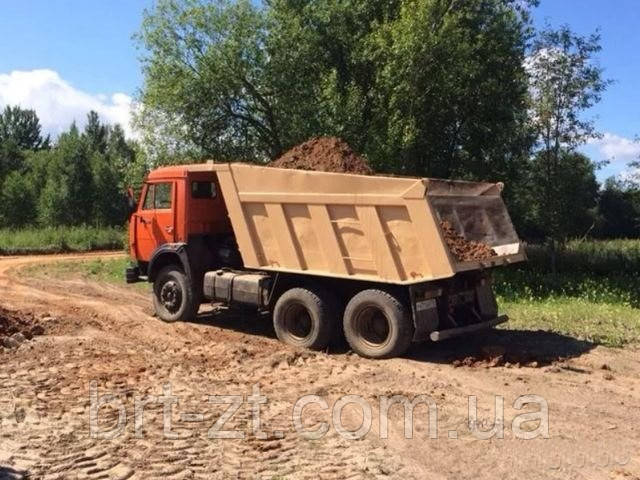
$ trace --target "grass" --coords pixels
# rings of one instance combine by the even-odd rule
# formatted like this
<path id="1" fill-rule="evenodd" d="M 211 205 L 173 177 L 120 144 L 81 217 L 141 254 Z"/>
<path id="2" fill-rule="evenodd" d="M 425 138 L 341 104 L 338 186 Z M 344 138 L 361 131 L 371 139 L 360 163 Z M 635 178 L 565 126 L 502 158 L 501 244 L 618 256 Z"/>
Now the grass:
<path id="1" fill-rule="evenodd" d="M 599 303 L 579 298 L 565 297 L 552 297 L 542 300 L 506 300 L 498 297 L 500 310 L 509 315 L 510 321 L 505 327 L 526 330 L 545 330 L 552 331 L 573 337 L 612 347 L 621 347 L 627 344 L 640 342 L 640 310 L 624 305 L 612 303 Z"/>
<path id="2" fill-rule="evenodd" d="M 558 253 L 557 264 L 558 270 L 554 275 L 547 270 L 550 263 L 548 251 L 538 246 L 528 247 L 529 262 L 519 265 L 494 271 L 494 284 L 501 310 L 510 315 L 510 328 L 550 330 L 597 343 L 618 347 L 628 343 L 640 343 L 640 240 L 608 240 L 600 241 L 569 242 L 565 248 Z"/>
<path id="3" fill-rule="evenodd" d="M 44 264 L 45 265 L 30 265 L 23 268 L 22 271 L 26 276 L 40 278 L 53 277 L 59 279 L 80 279 L 108 283 L 121 286 L 126 286 L 136 288 L 140 290 L 148 290 L 148 284 L 145 282 L 141 282 L 130 285 L 126 284 L 124 273 L 126 267 L 129 266 L 130 260 L 124 256 L 123 258 L 107 259 L 96 259 L 80 261 L 62 261 Z"/>
<path id="4" fill-rule="evenodd" d="M 17 230 L 5 229 L 0 229 L 0 255 L 31 254 L 50 253 L 83 252 L 95 250 L 122 250 L 125 246 L 125 237 L 122 228 L 110 227 L 103 228 L 86 226 L 60 227 L 30 228 Z"/>

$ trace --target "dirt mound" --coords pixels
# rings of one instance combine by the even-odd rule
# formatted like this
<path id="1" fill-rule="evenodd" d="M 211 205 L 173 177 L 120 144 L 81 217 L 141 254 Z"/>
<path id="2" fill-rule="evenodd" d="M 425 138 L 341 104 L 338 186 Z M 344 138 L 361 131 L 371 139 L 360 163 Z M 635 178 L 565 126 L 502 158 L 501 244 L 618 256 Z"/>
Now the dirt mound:
<path id="1" fill-rule="evenodd" d="M 41 335 L 45 332 L 43 328 L 32 315 L 29 315 L 11 311 L 0 308 L 0 344 L 8 348 L 12 348 L 26 339 L 30 339 L 37 335 Z"/>
<path id="2" fill-rule="evenodd" d="M 467 240 L 454 229 L 448 221 L 441 221 L 440 224 L 446 242 L 450 250 L 459 261 L 485 260 L 498 255 L 490 246 L 480 242 L 472 241 Z"/>
<path id="3" fill-rule="evenodd" d="M 336 137 L 316 137 L 294 147 L 268 165 L 272 167 L 330 172 L 370 175 L 374 172 L 364 158 L 355 153 L 345 141 Z"/>

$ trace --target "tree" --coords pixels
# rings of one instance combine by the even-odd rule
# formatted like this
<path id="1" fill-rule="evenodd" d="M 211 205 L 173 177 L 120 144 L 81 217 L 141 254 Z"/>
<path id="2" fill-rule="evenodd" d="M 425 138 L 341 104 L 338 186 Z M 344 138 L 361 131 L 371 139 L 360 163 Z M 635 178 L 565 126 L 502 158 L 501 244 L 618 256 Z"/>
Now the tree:
<path id="1" fill-rule="evenodd" d="M 555 269 L 555 251 L 557 243 L 563 244 L 567 237 L 581 233 L 574 219 L 583 215 L 592 202 L 582 196 L 568 197 L 566 193 L 587 192 L 591 189 L 593 168 L 586 165 L 587 159 L 573 153 L 577 147 L 598 135 L 592 120 L 584 118 L 584 112 L 599 101 L 610 81 L 603 79 L 602 69 L 594 63 L 594 56 L 600 49 L 600 37 L 598 33 L 585 37 L 574 34 L 566 25 L 557 30 L 546 29 L 539 32 L 526 63 L 530 78 L 530 116 L 537 143 L 537 152 L 534 158 L 535 181 L 532 187 L 536 193 L 534 198 L 538 215 L 537 223 L 548 240 L 552 251 L 552 268 Z M 584 185 L 576 185 L 577 180 L 584 180 Z"/>
<path id="2" fill-rule="evenodd" d="M 14 170 L 9 173 L 1 185 L 0 196 L 0 224 L 7 227 L 14 228 L 23 227 L 34 222 L 36 209 L 35 204 L 36 200 L 34 191 L 28 177 L 18 170 Z"/>
<path id="3" fill-rule="evenodd" d="M 626 187 L 632 189 L 636 189 L 640 190 L 640 156 L 635 160 L 628 164 L 629 169 L 628 173 L 625 178 L 624 182 Z M 640 144 L 640 136 L 636 136 L 634 140 L 635 143 Z"/>
<path id="4" fill-rule="evenodd" d="M 109 156 L 99 152 L 94 152 L 91 158 L 91 170 L 94 199 L 91 212 L 91 223 L 100 226 L 106 226 L 122 224 L 126 218 L 125 211 L 124 190 L 121 181 L 122 177 L 120 172 L 112 160 Z"/>
<path id="5" fill-rule="evenodd" d="M 50 141 L 48 136 L 43 138 L 41 134 L 41 127 L 35 111 L 23 109 L 18 106 L 6 106 L 0 114 L 0 185 L 7 174 L 13 171 L 22 169 L 25 156 L 24 152 L 30 150 L 32 151 L 49 148 Z"/>
<path id="6" fill-rule="evenodd" d="M 384 169 L 408 174 L 466 178 L 514 178 L 512 162 L 518 165 L 525 160 L 529 144 L 525 129 L 527 81 L 523 65 L 527 40 L 530 34 L 528 10 L 518 10 L 514 2 L 497 1 L 475 2 L 459 2 L 428 0 L 403 1 L 397 18 L 386 23 L 373 37 L 370 51 L 380 54 L 382 66 L 377 73 L 381 106 L 373 128 L 381 129 L 379 151 L 371 158 Z"/>
<path id="7" fill-rule="evenodd" d="M 367 156 L 377 169 L 408 174 L 513 179 L 518 164 L 525 162 L 528 143 L 525 126 L 527 85 L 523 62 L 530 29 L 528 6 L 534 3 L 511 0 L 464 2 L 453 0 L 358 0 L 301 2 L 297 0 L 272 0 L 258 7 L 248 0 L 229 1 L 161 0 L 153 10 L 146 12 L 138 39 L 145 52 L 143 67 L 145 77 L 138 122 L 153 147 L 174 157 L 183 152 L 199 157 L 261 161 L 276 157 L 284 150 L 316 134 L 340 135 Z"/>
<path id="8" fill-rule="evenodd" d="M 85 223 L 92 223 L 93 205 L 95 199 L 91 163 L 91 153 L 76 127 L 73 123 L 69 131 L 62 134 L 59 138 L 56 147 L 51 153 L 46 169 L 47 174 L 38 205 L 38 221 L 44 225 L 77 225 Z"/>
<path id="9" fill-rule="evenodd" d="M 21 150 L 37 150 L 49 147 L 49 136 L 43 138 L 41 134 L 41 127 L 37 116 L 34 110 L 23 109 L 18 106 L 9 106 L 7 105 L 2 113 L 0 113 L 0 144 L 4 144 L 10 142 L 17 148 Z"/>
<path id="10" fill-rule="evenodd" d="M 596 179 L 595 172 L 596 166 L 588 157 L 580 153 L 562 150 L 558 162 L 563 167 L 558 169 L 553 180 L 554 188 L 554 196 L 551 200 L 539 197 L 535 200 L 533 217 L 536 225 L 543 235 L 549 235 L 551 231 L 556 237 L 551 238 L 559 240 L 562 245 L 567 238 L 574 236 L 583 236 L 594 228 L 595 215 L 593 210 L 597 204 L 599 185 Z M 531 176 L 534 191 L 539 195 L 545 195 L 548 180 L 547 171 L 543 169 L 534 169 Z M 562 220 L 561 225 L 549 225 L 550 220 L 557 221 Z M 538 152 L 538 157 L 546 152 Z M 535 163 L 541 162 L 538 158 Z"/>
<path id="11" fill-rule="evenodd" d="M 230 2 L 221 0 L 210 2 L 164 0 L 159 2 L 154 10 L 146 13 L 139 36 L 140 42 L 149 53 L 143 62 L 145 81 L 141 102 L 143 110 L 138 117 L 142 124 L 153 129 L 162 124 L 180 124 L 174 133 L 180 143 L 193 144 L 205 154 L 220 158 L 242 158 L 255 159 L 266 153 L 273 154 L 280 152 L 278 132 L 272 112 L 265 75 L 266 53 L 263 48 L 266 32 L 266 21 L 260 10 L 249 1 Z"/>
<path id="12" fill-rule="evenodd" d="M 110 131 L 109 132 L 109 127 L 101 122 L 98 113 L 92 110 L 87 115 L 87 123 L 83 133 L 83 137 L 87 143 L 90 150 L 94 152 L 104 153 L 107 148 L 107 143 Z"/>
<path id="13" fill-rule="evenodd" d="M 606 238 L 635 238 L 640 237 L 640 189 L 631 185 L 627 182 L 621 181 L 614 178 L 610 178 L 606 180 L 603 190 L 601 191 L 598 205 L 599 223 L 598 228 L 596 232 L 599 237 Z"/>

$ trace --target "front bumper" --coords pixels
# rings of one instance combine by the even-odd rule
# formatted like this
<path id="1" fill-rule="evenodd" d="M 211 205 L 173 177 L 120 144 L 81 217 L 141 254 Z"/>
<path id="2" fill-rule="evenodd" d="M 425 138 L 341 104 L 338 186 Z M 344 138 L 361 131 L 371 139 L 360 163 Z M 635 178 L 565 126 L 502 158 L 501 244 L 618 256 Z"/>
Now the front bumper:
<path id="1" fill-rule="evenodd" d="M 493 327 L 508 321 L 508 315 L 502 315 L 490 320 L 473 324 L 466 326 L 431 332 L 430 335 L 430 339 L 435 342 L 444 340 Z"/>

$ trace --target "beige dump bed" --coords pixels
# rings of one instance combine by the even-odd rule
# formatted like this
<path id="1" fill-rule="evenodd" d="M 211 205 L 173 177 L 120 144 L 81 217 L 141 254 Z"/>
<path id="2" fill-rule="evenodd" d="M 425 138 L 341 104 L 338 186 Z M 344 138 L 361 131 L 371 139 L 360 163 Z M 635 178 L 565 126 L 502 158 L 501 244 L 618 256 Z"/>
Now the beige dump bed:
<path id="1" fill-rule="evenodd" d="M 524 259 L 521 246 L 501 198 L 499 184 L 456 182 L 428 179 L 357 175 L 282 169 L 236 164 L 210 164 L 202 167 L 216 172 L 245 267 L 266 270 L 295 272 L 396 283 L 412 283 L 453 276 L 458 271 L 488 267 Z M 439 223 L 445 219 L 466 239 L 481 241 L 493 247 L 499 256 L 480 262 L 458 262 L 451 254 L 443 238 Z"/>

